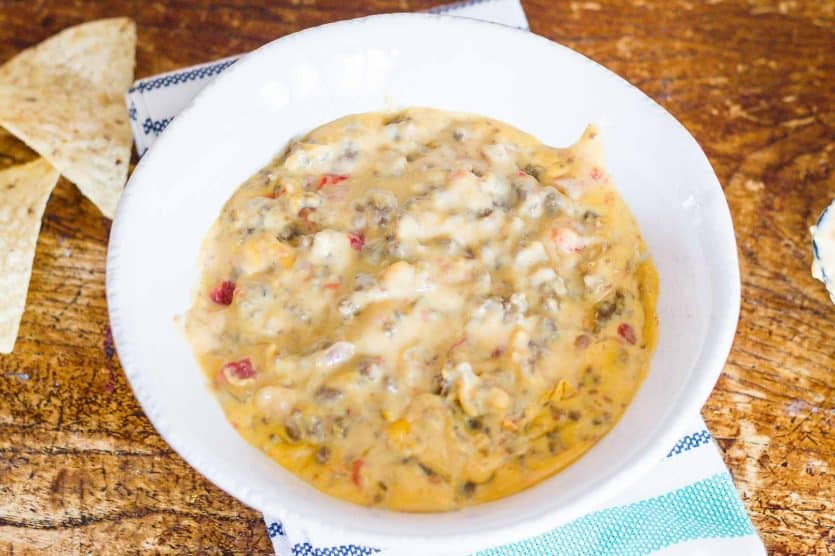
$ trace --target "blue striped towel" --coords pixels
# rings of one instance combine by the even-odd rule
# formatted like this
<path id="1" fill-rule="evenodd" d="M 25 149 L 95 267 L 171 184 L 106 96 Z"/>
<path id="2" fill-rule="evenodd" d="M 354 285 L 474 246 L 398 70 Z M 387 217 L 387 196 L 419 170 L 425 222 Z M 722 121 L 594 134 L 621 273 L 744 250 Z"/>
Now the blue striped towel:
<path id="1" fill-rule="evenodd" d="M 704 423 L 699 416 L 695 416 L 684 434 L 668 454 L 647 477 L 597 510 L 543 534 L 523 541 L 480 551 L 473 556 L 573 556 L 706 555 L 761 556 L 765 550 L 735 490 L 732 480 Z M 139 80 L 129 89 L 126 99 L 137 150 L 141 157 L 174 117 L 211 81 L 236 61 L 236 56 Z M 400 556 L 396 551 L 383 548 L 334 543 L 304 531 L 298 524 L 286 523 L 264 515 L 268 533 L 277 556 Z M 518 0 L 466 0 L 429 11 L 476 18 L 528 29 L 527 19 Z"/>

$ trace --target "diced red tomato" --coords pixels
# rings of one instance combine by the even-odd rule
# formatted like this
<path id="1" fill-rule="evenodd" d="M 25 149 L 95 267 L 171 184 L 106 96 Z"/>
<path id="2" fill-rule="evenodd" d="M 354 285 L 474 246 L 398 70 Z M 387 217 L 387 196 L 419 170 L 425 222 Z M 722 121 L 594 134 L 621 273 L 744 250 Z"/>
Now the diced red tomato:
<path id="1" fill-rule="evenodd" d="M 353 462 L 352 467 L 352 481 L 357 487 L 361 487 L 362 483 L 361 470 L 365 463 L 363 459 L 358 459 Z"/>
<path id="2" fill-rule="evenodd" d="M 233 300 L 236 285 L 233 281 L 225 280 L 217 285 L 210 293 L 211 300 L 216 303 L 222 305 L 230 305 Z"/>
<path id="3" fill-rule="evenodd" d="M 626 323 L 621 323 L 618 327 L 617 331 L 620 336 L 629 343 L 634 345 L 637 340 L 634 329 L 630 324 Z"/>
<path id="4" fill-rule="evenodd" d="M 364 232 L 360 231 L 357 232 L 349 233 L 348 236 L 350 244 L 352 248 L 358 251 L 362 250 L 365 243 L 365 239 Z"/>
<path id="5" fill-rule="evenodd" d="M 324 283 L 322 287 L 325 289 L 329 289 L 333 290 L 337 289 L 341 287 L 341 280 L 336 280 L 338 281 Z"/>
<path id="6" fill-rule="evenodd" d="M 349 175 L 335 174 L 323 174 L 319 179 L 317 186 L 317 191 L 322 189 L 324 187 L 333 185 L 337 185 L 349 178 Z"/>
<path id="7" fill-rule="evenodd" d="M 503 354 L 504 350 L 501 346 L 497 346 L 491 353 L 491 358 L 495 359 L 499 357 Z"/>
<path id="8" fill-rule="evenodd" d="M 256 372 L 250 358 L 245 358 L 238 361 L 229 362 L 224 365 L 222 369 L 223 373 L 238 379 L 246 379 L 255 377 Z"/>

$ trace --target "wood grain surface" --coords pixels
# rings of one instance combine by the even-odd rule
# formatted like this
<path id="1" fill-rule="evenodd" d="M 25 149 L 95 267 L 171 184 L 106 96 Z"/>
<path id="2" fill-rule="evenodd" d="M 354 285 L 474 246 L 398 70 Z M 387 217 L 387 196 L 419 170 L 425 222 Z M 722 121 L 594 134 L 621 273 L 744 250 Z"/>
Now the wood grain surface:
<path id="1" fill-rule="evenodd" d="M 740 254 L 743 300 L 738 332 L 728 363 L 703 413 L 720 446 L 743 499 L 771 554 L 835 554 L 835 375 L 835 310 L 821 284 L 810 278 L 810 226 L 835 193 L 835 3 L 831 0 L 548 1 L 523 1 L 533 31 L 570 46 L 619 73 L 661 103 L 695 135 L 715 168 L 731 206 Z M 104 286 L 105 255 L 110 223 L 63 178 L 46 208 L 25 315 L 14 355 L 0 357 L 0 554 L 173 552 L 270 553 L 270 544 L 259 514 L 215 488 L 172 452 L 143 415 L 122 372 L 109 335 Z M 83 0 L 0 2 L 0 61 L 70 25 L 101 17 L 128 15 L 138 24 L 137 77 L 247 51 L 279 36 L 320 23 L 378 12 L 424 9 L 438 3 L 433 1 L 227 0 L 220 2 Z M 32 155 L 0 135 L 0 167 Z"/>

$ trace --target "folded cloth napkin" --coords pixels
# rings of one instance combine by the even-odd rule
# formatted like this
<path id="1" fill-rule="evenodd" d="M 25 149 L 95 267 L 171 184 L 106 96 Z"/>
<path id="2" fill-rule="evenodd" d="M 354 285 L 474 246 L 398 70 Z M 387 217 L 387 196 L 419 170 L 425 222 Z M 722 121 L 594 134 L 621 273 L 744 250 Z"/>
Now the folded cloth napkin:
<path id="1" fill-rule="evenodd" d="M 696 414 L 671 451 L 644 479 L 595 511 L 543 534 L 523 541 L 476 552 L 476 556 L 635 555 L 657 554 L 674 555 L 765 555 L 765 550 L 735 490 L 732 480 L 702 419 Z M 197 93 L 239 58 L 232 57 L 139 80 L 128 91 L 126 99 L 138 154 L 142 155 L 177 114 L 188 105 Z M 383 556 L 402 556 L 402 551 L 341 543 L 318 532 L 304 530 L 299 524 L 284 523 L 265 514 L 268 533 L 277 556 L 360 556 L 372 554 Z M 476 18 L 526 29 L 530 29 L 519 0 L 468 0 L 428 10 L 437 13 Z"/>

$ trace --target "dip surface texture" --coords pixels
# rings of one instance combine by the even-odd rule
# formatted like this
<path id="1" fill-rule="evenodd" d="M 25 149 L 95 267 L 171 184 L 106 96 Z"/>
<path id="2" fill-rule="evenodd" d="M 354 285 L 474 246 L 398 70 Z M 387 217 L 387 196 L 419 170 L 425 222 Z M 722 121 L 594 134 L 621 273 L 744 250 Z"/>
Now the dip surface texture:
<path id="1" fill-rule="evenodd" d="M 201 258 L 202 278 L 185 321 L 187 336 L 232 425 L 249 441 L 292 472 L 328 494 L 360 504 L 406 511 L 444 511 L 503 497 L 546 478 L 576 460 L 615 424 L 645 376 L 657 334 L 657 277 L 633 217 L 615 189 L 603 165 L 595 129 L 591 127 L 572 148 L 554 149 L 505 124 L 478 116 L 415 108 L 392 114 L 375 113 L 348 116 L 314 130 L 244 183 L 227 203 L 205 241 Z"/>

